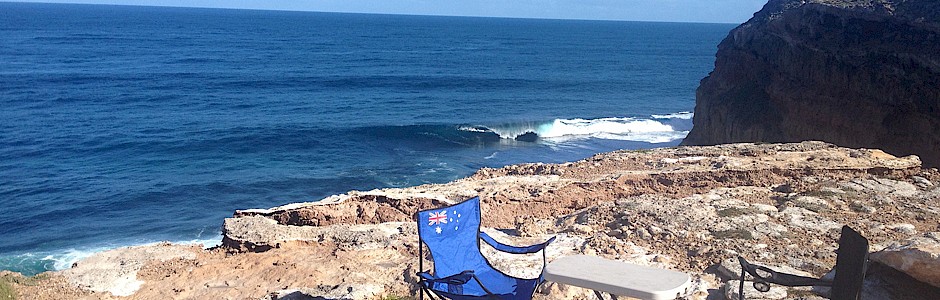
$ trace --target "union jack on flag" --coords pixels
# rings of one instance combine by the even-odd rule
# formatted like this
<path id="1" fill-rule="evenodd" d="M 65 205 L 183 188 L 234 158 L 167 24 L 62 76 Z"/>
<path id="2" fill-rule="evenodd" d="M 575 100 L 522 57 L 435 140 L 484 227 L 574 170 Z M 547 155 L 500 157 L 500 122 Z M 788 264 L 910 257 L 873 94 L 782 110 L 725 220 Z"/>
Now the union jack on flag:
<path id="1" fill-rule="evenodd" d="M 427 225 L 435 225 L 444 224 L 448 223 L 446 212 L 446 210 L 437 213 L 431 212 L 429 216 L 429 224 Z"/>

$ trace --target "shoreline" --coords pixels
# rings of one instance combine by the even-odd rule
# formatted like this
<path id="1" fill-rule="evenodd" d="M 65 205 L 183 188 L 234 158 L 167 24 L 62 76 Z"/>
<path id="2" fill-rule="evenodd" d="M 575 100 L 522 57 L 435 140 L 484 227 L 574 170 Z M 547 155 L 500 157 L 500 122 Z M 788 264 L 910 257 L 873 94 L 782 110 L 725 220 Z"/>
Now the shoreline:
<path id="1" fill-rule="evenodd" d="M 493 125 L 495 129 L 479 126 L 484 133 L 498 135 L 496 143 L 524 144 L 526 148 L 539 147 L 550 148 L 558 145 L 577 147 L 598 147 L 602 149 L 615 149 L 619 147 L 642 150 L 646 147 L 670 147 L 678 145 L 682 138 L 674 139 L 670 136 L 678 133 L 684 135 L 691 124 L 692 112 L 686 111 L 679 111 L 672 113 L 656 114 L 628 117 L 608 117 L 592 119 L 554 119 L 550 122 L 510 122 L 497 126 Z M 207 245 L 216 246 L 222 243 L 221 226 L 216 226 L 216 240 L 198 238 L 190 240 L 185 238 L 171 239 L 149 238 L 145 236 L 134 236 L 122 237 L 119 242 L 99 241 L 62 248 L 38 250 L 28 249 L 0 257 L 6 269 L 0 269 L 30 275 L 34 275 L 46 271 L 56 271 L 67 269 L 72 263 L 97 253 L 120 248 L 140 246 L 168 242 L 176 244 L 193 244 L 202 242 Z M 522 142 L 516 140 L 516 135 L 509 133 L 496 133 L 501 130 L 512 132 L 529 132 L 538 128 L 549 128 L 541 134 L 552 134 L 550 129 L 557 124 L 565 130 L 560 136 L 542 137 L 536 142 Z M 546 159 L 552 163 L 571 163 L 575 156 L 579 158 L 596 154 L 588 151 L 572 151 L 568 153 L 547 153 L 546 156 L 557 155 L 557 159 Z M 519 149 L 493 149 L 493 153 L 482 160 L 490 160 L 499 155 L 520 155 L 512 152 Z M 625 134 L 632 131 L 649 134 L 645 141 L 643 137 L 624 138 L 611 138 L 618 136 L 614 132 Z M 647 132 L 648 122 L 655 122 L 655 127 L 677 127 L 665 132 L 653 131 Z M 459 132 L 471 130 L 466 124 L 458 128 L 448 125 L 440 125 L 441 128 L 450 128 Z M 597 128 L 600 124 L 607 129 L 581 134 L 587 128 Z M 463 176 L 456 174 L 447 174 L 449 178 L 460 178 L 472 176 L 472 172 Z M 595 136 L 610 131 L 605 138 Z M 420 127 L 424 125 L 413 125 L 405 127 Z M 219 223 L 228 215 L 219 218 Z M 504 165 L 526 164 L 526 162 Z M 395 187 L 385 187 L 379 189 L 386 189 Z M 283 205 L 291 205 L 289 201 Z M 386 184 L 392 186 L 396 184 Z"/>
<path id="2" fill-rule="evenodd" d="M 155 240 L 136 243 L 118 244 L 106 246 L 73 247 L 56 251 L 33 251 L 5 256 L 5 260 L 14 261 L 18 260 L 24 262 L 31 259 L 40 262 L 44 266 L 53 266 L 51 267 L 44 267 L 42 271 L 27 267 L 19 268 L 24 271 L 20 271 L 13 269 L 0 269 L 0 273 L 5 271 L 22 274 L 26 276 L 34 276 L 46 272 L 53 272 L 65 270 L 75 263 L 84 259 L 100 253 L 123 248 L 146 246 L 168 243 L 176 245 L 203 245 L 204 250 L 220 246 L 223 237 L 220 232 L 215 238 L 209 239 L 183 240 Z"/>
<path id="3" fill-rule="evenodd" d="M 34 286 L 14 285 L 17 290 L 32 293 L 55 291 L 80 298 L 105 299 L 118 294 L 139 298 L 235 297 L 255 299 L 288 291 L 326 297 L 342 291 L 324 286 L 351 288 L 357 299 L 375 299 L 391 295 L 410 296 L 417 253 L 411 212 L 477 195 L 483 199 L 484 227 L 500 239 L 519 242 L 556 235 L 560 240 L 547 253 L 550 259 L 573 254 L 587 254 L 692 273 L 696 283 L 689 299 L 708 299 L 708 295 L 720 291 L 728 279 L 713 271 L 735 252 L 762 263 L 783 266 L 797 260 L 805 263 L 793 267 L 818 277 L 834 263 L 834 256 L 826 251 L 835 239 L 828 225 L 847 221 L 872 241 L 874 252 L 890 246 L 882 245 L 939 231 L 928 224 L 935 209 L 920 206 L 940 192 L 932 182 L 940 182 L 940 171 L 921 168 L 917 157 L 896 158 L 878 150 L 842 148 L 816 141 L 793 144 L 737 144 L 703 147 L 680 147 L 603 153 L 580 161 L 561 164 L 527 164 L 480 170 L 470 177 L 443 184 L 367 191 L 352 191 L 317 204 L 303 203 L 262 210 L 241 210 L 225 221 L 223 246 L 209 250 L 166 244 L 111 250 L 80 262 L 72 269 L 44 274 L 52 278 Z M 886 196 L 916 209 L 916 216 L 871 202 Z M 585 291 L 555 285 L 548 295 L 574 298 Z M 510 269 L 530 270 L 528 263 L 512 259 L 498 259 L 496 265 Z M 909 290 L 932 292 L 928 287 L 905 287 Z M 509 229 L 519 234 L 511 236 L 494 229 Z M 852 192 L 852 202 L 838 200 Z M 128 288 L 127 282 L 139 283 L 136 290 Z M 114 266 L 116 260 L 133 267 Z M 932 186 L 919 186 L 920 178 Z M 744 231 L 732 230 L 743 225 Z"/>

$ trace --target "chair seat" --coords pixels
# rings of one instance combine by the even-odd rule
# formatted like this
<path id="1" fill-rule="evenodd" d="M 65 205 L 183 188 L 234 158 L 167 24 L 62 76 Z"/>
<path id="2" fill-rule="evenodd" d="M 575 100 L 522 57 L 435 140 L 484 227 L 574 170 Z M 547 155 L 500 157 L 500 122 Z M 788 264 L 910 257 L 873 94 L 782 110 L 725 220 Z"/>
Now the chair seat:
<path id="1" fill-rule="evenodd" d="M 529 299 L 529 298 L 539 282 L 539 278 L 527 279 L 513 277 L 502 273 L 494 269 L 481 270 L 476 274 L 481 283 L 491 292 L 496 295 L 502 295 L 497 299 Z M 468 297 L 483 297 L 487 295 L 473 279 L 466 283 L 458 286 L 450 286 L 445 283 L 436 283 L 432 285 L 431 289 L 439 293 L 457 294 Z M 527 296 L 519 298 L 511 296 L 517 294 Z"/>
<path id="2" fill-rule="evenodd" d="M 513 278 L 517 284 L 508 287 L 504 290 L 491 290 L 495 295 L 490 295 L 482 294 L 478 295 L 454 294 L 447 290 L 445 286 L 441 286 L 442 288 L 434 287 L 434 291 L 448 299 L 458 300 L 465 299 L 489 299 L 512 300 L 526 300 L 531 299 L 533 293 L 540 280 L 538 279 L 523 279 Z M 485 282 L 484 285 L 491 286 Z"/>

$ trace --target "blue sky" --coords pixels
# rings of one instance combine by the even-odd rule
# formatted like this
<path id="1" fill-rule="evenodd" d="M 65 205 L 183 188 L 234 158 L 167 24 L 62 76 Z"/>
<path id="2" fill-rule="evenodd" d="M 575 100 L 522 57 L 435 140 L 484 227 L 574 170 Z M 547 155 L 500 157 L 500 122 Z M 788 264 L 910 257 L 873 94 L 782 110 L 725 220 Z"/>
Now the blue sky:
<path id="1" fill-rule="evenodd" d="M 236 8 L 338 12 L 408 14 L 542 18 L 652 21 L 742 23 L 748 19 L 765 4 L 767 0 L 252 0 L 58 0 L 20 0 L 17 2 L 42 2 L 144 5 L 192 7 Z"/>

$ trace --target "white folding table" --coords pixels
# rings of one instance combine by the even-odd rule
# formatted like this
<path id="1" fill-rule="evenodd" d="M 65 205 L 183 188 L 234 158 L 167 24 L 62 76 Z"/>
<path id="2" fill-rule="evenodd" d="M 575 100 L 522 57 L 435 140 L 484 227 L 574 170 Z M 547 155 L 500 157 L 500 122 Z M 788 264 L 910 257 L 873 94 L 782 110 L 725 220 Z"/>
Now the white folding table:
<path id="1" fill-rule="evenodd" d="M 691 284 L 691 277 L 684 273 L 657 268 L 643 266 L 592 256 L 576 255 L 557 259 L 547 265 L 544 274 L 545 280 L 594 290 L 596 295 L 602 299 L 600 292 L 610 293 L 615 300 L 617 295 L 641 299 L 657 300 L 674 299 L 685 291 Z"/>

